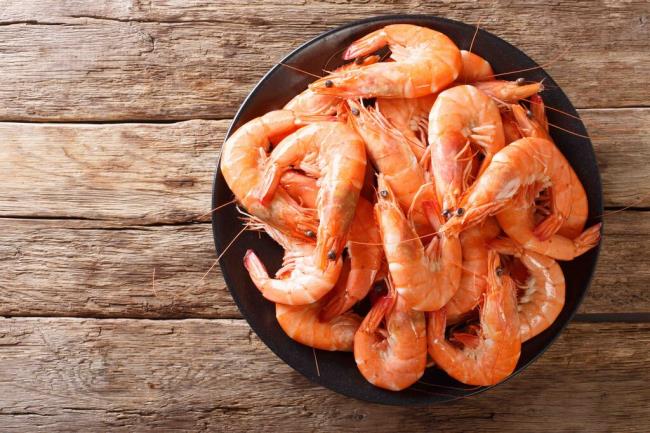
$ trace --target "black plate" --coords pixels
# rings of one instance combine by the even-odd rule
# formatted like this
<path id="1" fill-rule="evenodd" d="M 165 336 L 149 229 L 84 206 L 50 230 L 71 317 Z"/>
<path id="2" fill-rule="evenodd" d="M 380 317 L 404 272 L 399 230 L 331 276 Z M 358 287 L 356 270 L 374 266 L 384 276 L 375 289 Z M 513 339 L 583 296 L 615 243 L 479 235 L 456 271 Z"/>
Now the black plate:
<path id="1" fill-rule="evenodd" d="M 247 248 L 254 249 L 271 271 L 275 271 L 281 262 L 282 250 L 269 237 L 246 231 L 229 248 L 219 262 L 227 285 L 243 316 L 265 344 L 286 363 L 314 382 L 345 395 L 371 402 L 395 405 L 423 405 L 448 401 L 478 393 L 489 388 L 466 386 L 448 377 L 445 373 L 433 368 L 427 370 L 420 382 L 402 392 L 390 392 L 372 386 L 360 374 L 350 353 L 316 351 L 319 369 L 317 370 L 312 349 L 297 343 L 288 338 L 276 322 L 274 305 L 262 297 L 249 278 L 241 261 Z M 320 35 L 292 52 L 282 62 L 321 76 L 323 69 L 331 70 L 342 63 L 339 53 L 354 40 L 385 25 L 395 23 L 409 23 L 432 28 L 450 36 L 462 50 L 469 48 L 476 27 L 434 16 L 416 15 L 396 15 L 377 17 L 351 23 Z M 570 320 L 586 293 L 595 268 L 599 251 L 599 247 L 571 262 L 562 264 L 566 279 L 567 289 L 565 307 L 555 323 L 543 333 L 523 345 L 521 357 L 514 375 L 522 370 L 546 350 Z M 229 129 L 228 135 L 246 122 L 271 110 L 280 108 L 292 97 L 304 89 L 314 78 L 277 64 L 260 81 L 242 104 Z M 589 225 L 599 222 L 602 214 L 602 189 L 596 160 L 590 140 L 552 128 L 552 136 L 577 173 L 587 192 L 589 203 Z M 539 66 L 524 53 L 503 40 L 483 30 L 479 30 L 472 51 L 487 59 L 493 66 L 496 73 L 532 68 Z M 227 206 L 214 214 L 212 221 L 216 250 L 219 255 L 243 227 L 235 206 Z M 526 72 L 505 76 L 508 80 L 523 77 L 528 80 L 544 81 L 548 89 L 543 92 L 545 104 L 576 116 L 576 111 L 567 97 L 548 74 L 541 67 Z M 217 167 L 213 191 L 213 208 L 232 200 L 233 196 L 222 175 L 221 170 Z M 548 110 L 549 121 L 562 128 L 587 136 L 582 121 Z"/>

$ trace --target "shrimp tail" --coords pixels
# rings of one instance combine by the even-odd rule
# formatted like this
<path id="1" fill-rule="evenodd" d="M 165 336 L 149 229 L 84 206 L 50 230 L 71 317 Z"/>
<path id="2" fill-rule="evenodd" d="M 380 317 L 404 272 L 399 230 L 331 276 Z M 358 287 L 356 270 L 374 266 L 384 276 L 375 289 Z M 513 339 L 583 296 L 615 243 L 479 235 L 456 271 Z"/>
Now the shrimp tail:
<path id="1" fill-rule="evenodd" d="M 581 255 L 597 245 L 599 243 L 601 235 L 600 231 L 603 223 L 598 223 L 587 229 L 574 240 L 574 242 L 577 251 L 577 255 Z"/>
<path id="2" fill-rule="evenodd" d="M 266 168 L 261 183 L 252 191 L 252 196 L 257 198 L 265 206 L 269 204 L 273 198 L 280 182 L 280 179 L 283 173 L 278 169 L 277 165 L 273 164 L 269 164 Z"/>
<path id="3" fill-rule="evenodd" d="M 267 269 L 253 250 L 250 249 L 246 251 L 243 261 L 246 268 L 255 286 L 259 288 L 263 287 L 264 281 L 266 281 L 270 278 Z"/>
<path id="4" fill-rule="evenodd" d="M 357 40 L 351 44 L 343 54 L 343 60 L 351 60 L 371 53 L 387 45 L 388 43 L 384 29 L 380 29 L 369 34 Z"/>
<path id="5" fill-rule="evenodd" d="M 389 277 L 386 281 L 388 288 L 388 293 L 377 300 L 373 305 L 361 326 L 364 331 L 370 333 L 375 332 L 383 320 L 393 308 L 397 300 L 397 293 L 394 286 Z"/>
<path id="6" fill-rule="evenodd" d="M 321 320 L 328 321 L 344 313 L 354 306 L 355 303 L 364 298 L 374 281 L 378 271 L 370 269 L 351 269 L 347 277 L 344 295 L 331 297 L 323 307 L 320 316 Z"/>

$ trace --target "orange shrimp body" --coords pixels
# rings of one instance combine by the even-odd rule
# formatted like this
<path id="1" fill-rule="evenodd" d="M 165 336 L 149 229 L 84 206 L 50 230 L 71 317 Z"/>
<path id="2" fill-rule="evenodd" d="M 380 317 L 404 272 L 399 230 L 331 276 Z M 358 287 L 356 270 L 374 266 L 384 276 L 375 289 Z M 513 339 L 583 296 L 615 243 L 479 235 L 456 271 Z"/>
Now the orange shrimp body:
<path id="1" fill-rule="evenodd" d="M 414 98 L 437 92 L 452 83 L 458 76 L 462 68 L 462 63 L 459 49 L 446 35 L 431 29 L 408 24 L 395 24 L 386 26 L 365 36 L 351 44 L 344 54 L 344 59 L 348 60 L 369 54 L 388 45 L 391 51 L 392 62 L 382 62 L 340 73 L 336 73 L 316 81 L 310 85 L 310 89 L 318 93 L 347 97 L 373 97 Z"/>
<path id="2" fill-rule="evenodd" d="M 487 243 L 498 235 L 501 230 L 493 217 L 487 219 L 481 224 L 471 227 L 460 234 L 460 240 L 462 251 L 462 273 L 458 291 L 445 306 L 447 314 L 447 323 L 454 324 L 460 321 L 478 305 L 487 287 L 488 253 Z"/>
<path id="3" fill-rule="evenodd" d="M 307 122 L 310 118 L 300 117 L 288 110 L 279 110 L 270 112 L 247 123 L 234 132 L 226 141 L 223 146 L 220 165 L 224 178 L 238 201 L 246 208 L 249 213 L 287 234 L 305 241 L 310 239 L 304 234 L 317 229 L 315 212 L 311 212 L 302 208 L 280 187 L 271 201 L 265 205 L 255 196 L 250 191 L 260 182 L 267 153 L 270 149 L 270 142 L 273 138 L 287 134 L 296 130 Z"/>
<path id="4" fill-rule="evenodd" d="M 458 231 L 476 223 L 502 210 L 506 204 L 528 189 L 535 188 L 539 191 L 550 186 L 554 189 L 551 199 L 552 212 L 534 228 L 534 234 L 541 240 L 546 240 L 555 234 L 569 215 L 571 207 L 571 169 L 569 163 L 553 143 L 545 139 L 535 138 L 522 138 L 507 146 L 497 153 L 482 175 L 461 200 L 460 206 L 463 210 L 461 216 L 450 219 L 442 229 Z"/>
<path id="5" fill-rule="evenodd" d="M 375 105 L 377 109 L 390 124 L 401 132 L 408 141 L 409 146 L 418 160 L 421 162 L 428 144 L 428 139 L 427 135 L 428 127 L 428 117 L 434 102 L 438 94 L 432 94 L 417 98 L 377 98 Z"/>
<path id="6" fill-rule="evenodd" d="M 490 251 L 488 255 L 488 286 L 484 302 L 480 311 L 480 330 L 477 343 L 461 349 L 445 339 L 446 313 L 444 308 L 429 314 L 427 332 L 429 353 L 435 363 L 452 377 L 461 382 L 470 385 L 487 386 L 496 384 L 508 377 L 515 369 L 521 350 L 520 326 L 517 308 L 516 289 L 513 281 L 508 275 L 501 275 L 499 258 L 496 252 Z"/>
<path id="7" fill-rule="evenodd" d="M 375 207 L 375 215 L 379 225 L 389 271 L 398 293 L 411 308 L 420 311 L 432 311 L 443 307 L 457 291 L 460 283 L 462 260 L 461 246 L 458 237 L 441 234 L 434 236 L 426 249 L 409 220 L 405 217 L 383 175 L 378 176 L 378 201 Z M 439 210 L 435 202 L 422 202 L 432 219 L 439 218 Z M 431 225 L 442 222 L 438 220 Z"/>
<path id="8" fill-rule="evenodd" d="M 366 107 L 350 99 L 348 103 L 352 112 L 351 121 L 355 128 L 364 140 L 369 158 L 391 188 L 403 211 L 406 212 L 410 209 L 419 190 L 426 181 L 426 173 L 409 147 L 406 139 L 400 131 L 392 127 L 378 111 L 370 107 Z M 414 212 L 413 219 L 417 232 L 423 235 L 431 232 L 431 227 L 425 215 L 420 212 Z"/>
<path id="9" fill-rule="evenodd" d="M 335 115 L 340 113 L 344 100 L 338 97 L 330 95 L 318 94 L 308 88 L 293 98 L 285 105 L 284 109 L 293 111 L 297 113 L 313 115 Z M 354 62 L 346 64 L 338 68 L 334 72 L 341 72 L 376 63 L 380 60 L 379 56 L 370 56 L 364 59 L 360 63 Z"/>
<path id="10" fill-rule="evenodd" d="M 483 166 L 488 165 L 493 155 L 505 145 L 500 113 L 498 107 L 488 96 L 469 85 L 460 85 L 441 92 L 433 105 L 429 118 L 429 142 L 431 146 L 431 166 L 436 183 L 438 198 L 444 210 L 456 209 L 461 196 L 472 181 L 471 176 L 474 157 L 472 146 L 485 156 Z"/>
<path id="11" fill-rule="evenodd" d="M 328 261 L 335 261 L 340 255 L 345 245 L 349 228 L 354 216 L 360 192 L 364 181 L 366 165 L 365 146 L 358 134 L 351 128 L 341 122 L 317 122 L 300 129 L 282 140 L 271 154 L 265 166 L 262 182 L 253 194 L 260 199 L 262 203 L 268 203 L 276 192 L 283 173 L 293 167 L 297 167 L 319 179 L 320 187 L 317 198 L 319 223 L 318 227 L 315 263 L 321 270 L 326 268 Z"/>
<path id="12" fill-rule="evenodd" d="M 386 297 L 375 303 L 356 333 L 354 339 L 354 357 L 360 372 L 369 382 L 376 386 L 393 391 L 402 390 L 412 385 L 423 375 L 426 365 L 427 344 L 426 337 L 426 325 L 424 313 L 412 310 L 400 296 L 393 292 Z M 385 327 L 380 327 L 382 320 L 385 320 Z"/>
<path id="13" fill-rule="evenodd" d="M 476 54 L 465 50 L 460 51 L 462 62 L 462 69 L 460 74 L 457 78 L 457 82 L 466 84 L 481 81 L 493 79 L 494 72 L 489 62 Z"/>
<path id="14" fill-rule="evenodd" d="M 552 325 L 563 309 L 565 300 L 565 280 L 562 270 L 556 261 L 547 256 L 526 250 L 509 239 L 496 239 L 489 243 L 491 248 L 502 254 L 511 255 L 519 258 L 529 272 L 529 277 L 523 288 L 525 292 L 518 298 L 518 306 L 521 338 L 523 342 L 527 341 L 545 330 Z"/>
<path id="15" fill-rule="evenodd" d="M 345 276 L 345 285 L 337 284 L 330 294 L 321 311 L 321 319 L 327 321 L 347 311 L 356 303 L 365 297 L 375 281 L 382 266 L 384 256 L 379 229 L 374 219 L 373 205 L 364 198 L 360 196 L 353 221 L 348 236 L 348 258 L 344 264 L 344 270 L 339 279 L 339 283 Z M 307 207 L 315 207 L 318 193 L 318 188 L 315 179 L 290 171 L 283 175 L 280 182 L 294 199 Z M 346 270 L 346 263 L 350 269 Z"/>

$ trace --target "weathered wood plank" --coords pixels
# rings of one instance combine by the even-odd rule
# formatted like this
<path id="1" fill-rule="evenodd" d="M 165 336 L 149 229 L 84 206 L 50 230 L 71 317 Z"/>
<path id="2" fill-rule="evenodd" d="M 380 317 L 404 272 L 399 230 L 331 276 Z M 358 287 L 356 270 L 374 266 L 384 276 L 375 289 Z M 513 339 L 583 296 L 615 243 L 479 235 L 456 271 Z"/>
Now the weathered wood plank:
<path id="1" fill-rule="evenodd" d="M 209 220 L 211 184 L 218 155 L 229 121 L 189 121 L 170 124 L 131 124 L 81 125 L 0 123 L 0 178 L 3 182 L 3 193 L 0 197 L 0 216 L 27 216 L 81 218 L 120 220 L 125 224 L 172 223 Z M 581 115 L 592 134 L 603 178 L 606 206 L 650 206 L 650 138 L 646 132 L 650 127 L 650 109 L 619 109 L 615 110 L 582 110 Z"/>
<path id="2" fill-rule="evenodd" d="M 208 224 L 153 227 L 106 227 L 104 222 L 0 219 L 0 300 L 0 315 L 13 316 L 147 317 L 151 318 L 190 317 L 223 318 L 241 317 L 227 289 L 217 265 L 205 279 L 201 280 L 215 260 L 211 229 Z M 599 264 L 594 281 L 580 313 L 596 313 L 650 312 L 650 270 L 647 266 L 646 253 L 650 246 L 650 212 L 627 212 L 607 216 L 605 239 Z M 154 286 L 152 280 L 154 269 L 156 273 Z"/>
<path id="3" fill-rule="evenodd" d="M 143 430 L 172 431 L 256 431 L 261 430 L 295 432 L 318 431 L 430 431 L 433 425 L 437 431 L 520 431 L 551 412 L 554 432 L 593 431 L 645 431 L 650 417 L 643 397 L 650 375 L 646 367 L 650 361 L 650 326 L 646 324 L 572 324 L 553 347 L 525 372 L 507 383 L 482 395 L 452 404 L 417 409 L 378 406 L 351 400 L 312 384 L 280 361 L 252 334 L 245 322 L 221 320 L 150 321 L 55 319 L 5 319 L 0 322 L 0 393 L 3 397 L 0 419 L 4 431 L 32 431 L 42 428 L 49 431 L 98 430 L 125 431 Z"/>
<path id="4" fill-rule="evenodd" d="M 578 107 L 613 107 L 646 105 L 650 95 L 647 85 L 612 86 L 604 83 L 628 83 L 636 77 L 648 76 L 650 59 L 644 55 L 650 46 L 647 2 L 640 0 L 622 2 L 598 1 L 515 2 L 469 1 L 429 4 L 413 1 L 347 2 L 319 1 L 297 6 L 294 2 L 253 0 L 245 4 L 220 1 L 193 0 L 189 2 L 169 1 L 152 3 L 128 0 L 88 2 L 50 0 L 34 3 L 12 0 L 4 2 L 0 17 L 0 48 L 3 64 L 0 74 L 1 120 L 92 120 L 226 118 L 231 116 L 254 83 L 277 61 L 304 41 L 335 26 L 357 19 L 388 13 L 429 13 L 480 25 L 522 48 L 541 64 L 553 63 L 549 70 Z"/>

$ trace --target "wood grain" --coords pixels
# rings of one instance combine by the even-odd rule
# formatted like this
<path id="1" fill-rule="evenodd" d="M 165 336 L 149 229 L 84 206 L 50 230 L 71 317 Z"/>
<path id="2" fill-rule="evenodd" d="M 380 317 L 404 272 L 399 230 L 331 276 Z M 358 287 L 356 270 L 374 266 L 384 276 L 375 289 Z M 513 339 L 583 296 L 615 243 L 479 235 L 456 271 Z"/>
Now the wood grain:
<path id="1" fill-rule="evenodd" d="M 243 321 L 214 320 L 152 321 L 56 319 L 5 319 L 0 322 L 0 393 L 3 397 L 0 419 L 4 431 L 23 431 L 27 424 L 32 429 L 130 432 L 135 430 L 190 431 L 277 431 L 294 432 L 317 431 L 431 431 L 431 427 L 444 432 L 469 431 L 501 432 L 532 427 L 531 421 L 552 416 L 553 432 L 592 431 L 645 431 L 650 417 L 643 395 L 649 379 L 650 326 L 646 324 L 572 324 L 553 347 L 526 371 L 509 382 L 481 395 L 451 404 L 416 409 L 379 406 L 351 400 L 313 384 L 276 358 L 257 338 Z"/>
<path id="2" fill-rule="evenodd" d="M 647 1 L 641 0 L 614 2 L 605 0 L 512 2 L 472 1 L 424 3 L 417 1 L 392 2 L 320 1 L 298 4 L 294 2 L 253 0 L 244 4 L 225 1 L 210 2 L 205 0 L 152 2 L 128 0 L 87 2 L 48 0 L 31 4 L 17 0 L 4 1 L 0 16 L 0 51 L 3 55 L 3 66 L 0 70 L 0 120 L 96 120 L 226 118 L 232 116 L 244 97 L 265 72 L 285 55 L 306 40 L 335 26 L 369 16 L 396 13 L 429 13 L 474 24 L 480 20 L 481 26 L 516 45 L 542 64 L 550 64 L 548 69 L 578 107 L 615 107 L 647 105 L 650 95 L 647 86 L 627 85 L 631 78 L 647 76 L 650 71 L 650 57 L 642 55 L 650 48 Z"/>
<path id="3" fill-rule="evenodd" d="M 163 318 L 183 317 L 234 318 L 241 317 L 227 289 L 217 265 L 203 280 L 201 279 L 214 263 L 215 257 L 210 224 L 179 226 L 131 227 L 107 227 L 105 222 L 54 220 L 22 220 L 0 219 L 0 310 L 0 316 L 53 316 Z M 650 312 L 650 270 L 646 265 L 646 251 L 650 249 L 650 219 L 647 212 L 628 212 L 612 214 L 605 218 L 605 239 L 595 278 L 580 313 L 609 313 Z M 155 268 L 155 284 L 151 284 Z"/>
<path id="4" fill-rule="evenodd" d="M 3 193 L 0 197 L 0 216 L 53 217 L 96 219 L 118 221 L 126 225 L 139 224 L 165 224 L 209 220 L 212 179 L 219 152 L 229 121 L 194 121 L 166 124 L 143 124 L 135 123 L 96 125 L 0 123 L 0 179 L 3 183 Z M 650 127 L 650 109 L 581 110 L 585 124 L 592 134 L 604 185 L 606 206 L 650 206 L 650 138 L 646 132 Z"/>

